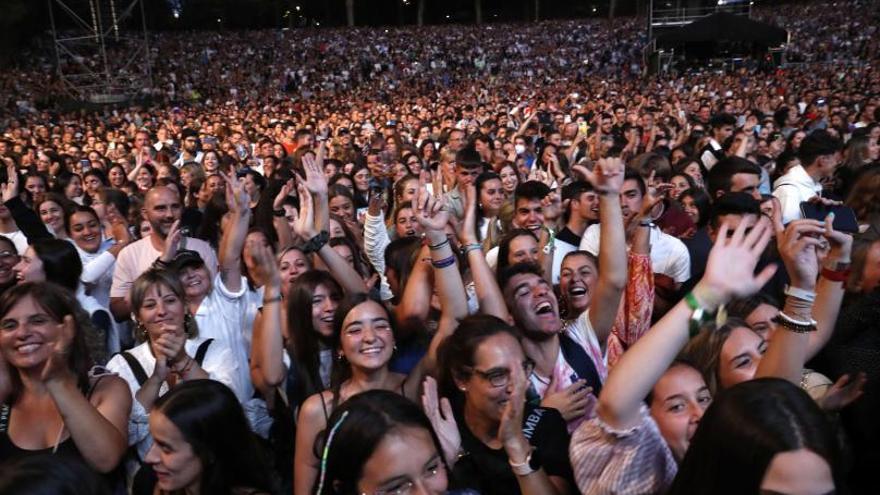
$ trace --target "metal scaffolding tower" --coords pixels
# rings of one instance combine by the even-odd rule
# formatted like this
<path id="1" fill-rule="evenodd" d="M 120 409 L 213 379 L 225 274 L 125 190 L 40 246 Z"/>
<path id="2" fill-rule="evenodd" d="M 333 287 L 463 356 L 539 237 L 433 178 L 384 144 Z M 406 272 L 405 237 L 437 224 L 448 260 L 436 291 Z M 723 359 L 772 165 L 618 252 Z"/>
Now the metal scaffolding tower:
<path id="1" fill-rule="evenodd" d="M 149 45 L 145 20 L 143 0 L 48 0 L 52 34 L 56 53 L 56 71 L 72 99 L 94 103 L 117 103 L 137 97 L 152 86 Z"/>

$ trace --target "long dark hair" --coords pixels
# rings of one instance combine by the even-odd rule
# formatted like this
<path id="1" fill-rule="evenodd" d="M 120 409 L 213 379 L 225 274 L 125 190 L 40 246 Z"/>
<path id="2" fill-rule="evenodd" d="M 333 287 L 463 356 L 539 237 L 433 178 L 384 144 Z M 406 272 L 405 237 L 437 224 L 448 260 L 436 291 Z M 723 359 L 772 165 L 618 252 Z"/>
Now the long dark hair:
<path id="1" fill-rule="evenodd" d="M 385 437 L 402 427 L 407 427 L 423 429 L 429 432 L 443 463 L 442 448 L 439 440 L 424 412 L 415 403 L 396 393 L 384 390 L 371 390 L 353 396 L 334 410 L 328 421 L 328 430 L 320 435 L 318 442 L 327 447 L 326 466 L 322 475 L 324 483 L 318 495 L 333 494 L 346 495 L 358 493 L 357 485 L 362 476 L 364 466 Z M 327 433 L 335 426 L 334 434 Z"/>
<path id="2" fill-rule="evenodd" d="M 457 411 L 464 405 L 464 396 L 456 385 L 456 380 L 464 380 L 468 378 L 474 365 L 474 357 L 479 346 L 487 339 L 498 334 L 507 334 L 513 336 L 517 341 L 521 341 L 522 335 L 520 331 L 499 318 L 488 315 L 472 315 L 463 319 L 454 333 L 443 341 L 438 350 L 438 360 L 440 372 L 439 381 L 439 387 L 440 395 L 449 399 Z"/>
<path id="3" fill-rule="evenodd" d="M 500 175 L 492 171 L 488 171 L 479 174 L 475 181 L 475 188 L 477 197 L 476 202 L 476 221 L 474 234 L 479 241 L 483 241 L 480 235 L 480 229 L 485 220 L 485 212 L 479 199 L 480 197 L 483 184 L 491 180 L 497 180 L 501 181 Z"/>
<path id="4" fill-rule="evenodd" d="M 37 306 L 47 313 L 55 322 L 62 323 L 65 316 L 73 316 L 76 328 L 67 359 L 69 368 L 77 378 L 78 387 L 85 394 L 89 387 L 89 371 L 93 364 L 86 341 L 86 333 L 93 329 L 88 314 L 82 309 L 72 292 L 63 287 L 50 282 L 27 282 L 8 288 L 0 297 L 0 320 L 4 319 L 14 306 L 26 297 L 31 297 Z M 13 403 L 21 392 L 22 384 L 18 373 L 11 371 L 12 392 L 8 402 Z"/>
<path id="5" fill-rule="evenodd" d="M 82 271 L 82 262 L 73 244 L 65 240 L 51 238 L 35 241 L 31 246 L 43 264 L 46 280 L 50 280 L 72 291 L 76 291 Z"/>
<path id="6" fill-rule="evenodd" d="M 392 315 L 379 300 L 366 293 L 356 293 L 347 295 L 341 302 L 334 313 L 332 344 L 332 348 L 335 354 L 341 349 L 341 339 L 344 320 L 347 314 L 360 304 L 370 301 L 377 303 L 385 311 L 396 339 L 396 326 Z M 331 374 L 331 384 L 334 394 L 334 404 L 339 401 L 340 392 L 341 385 L 352 376 L 352 371 L 350 363 L 345 359 L 341 359 L 333 366 Z"/>
<path id="7" fill-rule="evenodd" d="M 290 288 L 287 299 L 287 319 L 289 335 L 288 352 L 297 366 L 299 382 L 297 386 L 299 390 L 298 400 L 303 400 L 313 394 L 325 390 L 320 375 L 320 336 L 314 326 L 312 320 L 312 313 L 313 297 L 318 287 L 323 286 L 329 290 L 331 297 L 342 299 L 343 289 L 335 279 L 328 272 L 321 270 L 309 270 L 300 275 Z M 333 369 L 337 368 L 334 363 Z"/>
<path id="8" fill-rule="evenodd" d="M 232 494 L 234 489 L 246 488 L 266 492 L 273 490 L 269 459 L 264 454 L 250 428 L 244 413 L 235 395 L 226 385 L 212 379 L 199 379 L 182 382 L 157 400 L 153 410 L 164 414 L 179 430 L 201 461 L 203 469 L 201 477 L 201 492 L 208 494 Z"/>
<path id="9" fill-rule="evenodd" d="M 808 448 L 829 463 L 837 488 L 843 487 L 839 465 L 839 446 L 832 429 L 823 413 L 807 393 L 786 380 L 775 378 L 760 378 L 741 383 L 719 394 L 704 414 L 681 464 L 670 494 L 729 494 L 758 493 L 763 478 L 774 456 L 779 453 Z"/>

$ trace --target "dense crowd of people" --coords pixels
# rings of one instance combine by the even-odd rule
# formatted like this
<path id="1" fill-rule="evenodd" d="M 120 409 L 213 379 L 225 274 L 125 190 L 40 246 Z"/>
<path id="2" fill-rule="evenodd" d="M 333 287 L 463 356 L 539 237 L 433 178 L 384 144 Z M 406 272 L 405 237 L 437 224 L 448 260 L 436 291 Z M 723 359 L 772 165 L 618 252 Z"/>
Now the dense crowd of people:
<path id="1" fill-rule="evenodd" d="M 150 104 L 97 111 L 66 112 L 49 106 L 61 88 L 34 54 L 29 64 L 0 73 L 0 195 L 0 493 L 591 494 L 871 493 L 878 456 L 880 276 L 880 87 L 877 0 L 852 0 L 755 9 L 756 16 L 792 30 L 788 66 L 642 77 L 643 20 L 550 21 L 527 25 L 187 33 L 152 36 Z"/>

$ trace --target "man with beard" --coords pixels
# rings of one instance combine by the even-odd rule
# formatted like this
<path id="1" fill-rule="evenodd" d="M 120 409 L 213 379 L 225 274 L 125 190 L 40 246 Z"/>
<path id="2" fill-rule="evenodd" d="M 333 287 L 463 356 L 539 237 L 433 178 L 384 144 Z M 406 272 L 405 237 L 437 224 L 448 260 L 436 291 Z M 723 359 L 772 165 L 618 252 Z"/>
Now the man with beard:
<path id="1" fill-rule="evenodd" d="M 182 150 L 173 165 L 178 168 L 182 167 L 184 163 L 192 162 L 201 163 L 203 158 L 203 153 L 198 150 L 198 134 L 195 130 L 186 128 L 182 132 L 181 144 Z"/>
<path id="2" fill-rule="evenodd" d="M 110 309 L 117 321 L 123 321 L 129 318 L 131 311 L 129 292 L 131 285 L 138 276 L 151 267 L 164 251 L 167 242 L 173 241 L 172 229 L 180 219 L 182 208 L 180 199 L 173 189 L 163 186 L 158 186 L 149 190 L 146 195 L 142 215 L 150 223 L 151 229 L 150 235 L 130 244 L 120 251 L 116 261 L 110 293 Z M 198 252 L 211 274 L 211 279 L 216 274 L 218 265 L 217 257 L 211 247 L 203 240 L 180 236 L 181 245 L 190 250 Z"/>
<path id="3" fill-rule="evenodd" d="M 581 274 L 585 283 L 568 283 L 566 289 L 581 298 L 589 296 L 590 302 L 585 312 L 565 324 L 560 318 L 558 301 L 550 283 L 546 281 L 538 265 L 526 263 L 512 265 L 499 275 L 499 284 L 513 321 L 524 333 L 523 347 L 528 357 L 535 362 L 535 369 L 530 377 L 531 391 L 540 397 L 542 406 L 557 408 L 569 424 L 570 431 L 592 414 L 592 408 L 607 373 L 604 358 L 607 340 L 616 317 L 627 278 L 627 257 L 620 197 L 621 188 L 624 181 L 624 165 L 619 159 L 602 159 L 588 177 L 599 199 L 599 210 L 602 233 L 598 275 Z"/>

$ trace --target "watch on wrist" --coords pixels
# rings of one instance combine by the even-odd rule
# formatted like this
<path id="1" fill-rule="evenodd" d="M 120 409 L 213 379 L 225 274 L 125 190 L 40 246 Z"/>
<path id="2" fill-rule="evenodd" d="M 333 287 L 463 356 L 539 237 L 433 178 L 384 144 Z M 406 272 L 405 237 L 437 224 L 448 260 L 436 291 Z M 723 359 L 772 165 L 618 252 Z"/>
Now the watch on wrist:
<path id="1" fill-rule="evenodd" d="M 525 460 L 520 463 L 515 463 L 511 460 L 508 461 L 514 474 L 518 476 L 527 476 L 541 469 L 542 465 L 539 454 L 537 456 L 537 450 L 533 447 L 529 452 Z"/>

